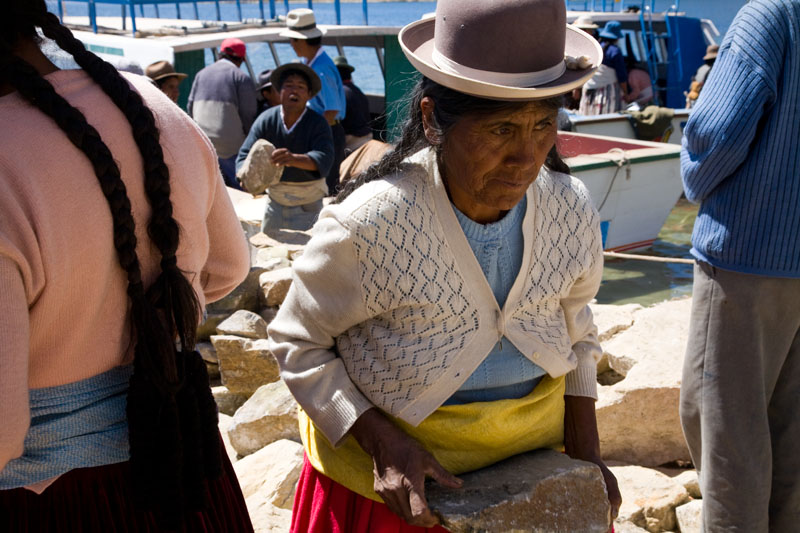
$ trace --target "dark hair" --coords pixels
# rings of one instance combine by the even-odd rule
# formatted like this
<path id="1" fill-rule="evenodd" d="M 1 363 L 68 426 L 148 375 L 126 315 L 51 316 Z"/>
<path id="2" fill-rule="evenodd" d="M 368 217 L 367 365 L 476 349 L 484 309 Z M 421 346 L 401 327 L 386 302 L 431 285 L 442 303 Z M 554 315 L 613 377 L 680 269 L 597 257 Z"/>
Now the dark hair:
<path id="1" fill-rule="evenodd" d="M 298 75 L 304 79 L 310 92 L 312 85 L 311 80 L 306 72 L 300 69 L 295 69 L 289 68 L 280 74 L 277 90 L 279 91 L 282 90 L 283 84 L 290 76 L 294 75 Z"/>
<path id="2" fill-rule="evenodd" d="M 203 481 L 221 473 L 216 406 L 210 392 L 205 365 L 197 352 L 193 351 L 200 308 L 193 287 L 178 267 L 176 255 L 180 238 L 170 199 L 170 177 L 159 140 L 160 135 L 152 113 L 140 97 L 111 65 L 89 52 L 53 14 L 47 12 L 44 0 L 27 0 L 6 5 L 0 27 L 0 82 L 11 85 L 29 102 L 52 119 L 74 145 L 84 153 L 91 163 L 112 215 L 115 247 L 119 263 L 127 275 L 127 293 L 131 302 L 131 341 L 134 346 L 134 372 L 129 384 L 127 407 L 132 476 L 138 505 L 153 512 L 166 527 L 177 527 L 185 510 L 202 508 L 204 495 Z M 150 288 L 144 288 L 136 246 L 135 225 L 125 185 L 113 156 L 95 128 L 87 122 L 85 116 L 56 92 L 51 84 L 30 65 L 13 54 L 14 47 L 22 38 L 38 41 L 37 28 L 71 55 L 126 116 L 143 160 L 145 192 L 152 211 L 147 224 L 148 236 L 160 253 L 160 272 Z"/>
<path id="3" fill-rule="evenodd" d="M 342 80 L 345 81 L 352 79 L 352 70 L 348 68 L 337 66 L 337 69 L 339 73 Z"/>
<path id="4" fill-rule="evenodd" d="M 403 126 L 400 139 L 394 149 L 385 154 L 383 158 L 353 179 L 345 183 L 336 199 L 337 203 L 342 201 L 357 188 L 361 185 L 397 172 L 402 166 L 403 160 L 422 149 L 432 146 L 439 156 L 444 139 L 455 124 L 463 117 L 469 115 L 486 115 L 504 111 L 519 109 L 529 104 L 529 102 L 515 102 L 486 99 L 472 96 L 450 89 L 423 76 L 410 94 L 407 101 L 408 109 L 408 117 Z M 424 97 L 431 97 L 435 103 L 433 113 L 436 141 L 432 143 L 425 135 L 420 104 Z M 554 145 L 546 157 L 545 166 L 557 172 L 570 173 L 569 168 L 561 158 Z M 562 96 L 538 100 L 541 105 L 556 111 L 561 107 Z"/>
<path id="5" fill-rule="evenodd" d="M 322 42 L 322 37 L 320 36 L 319 36 L 311 38 L 305 39 L 306 43 L 311 46 L 320 46 Z"/>
<path id="6" fill-rule="evenodd" d="M 244 59 L 238 56 L 224 52 L 219 52 L 218 57 L 220 59 L 226 59 L 230 61 L 236 63 L 245 61 L 244 60 Z"/>

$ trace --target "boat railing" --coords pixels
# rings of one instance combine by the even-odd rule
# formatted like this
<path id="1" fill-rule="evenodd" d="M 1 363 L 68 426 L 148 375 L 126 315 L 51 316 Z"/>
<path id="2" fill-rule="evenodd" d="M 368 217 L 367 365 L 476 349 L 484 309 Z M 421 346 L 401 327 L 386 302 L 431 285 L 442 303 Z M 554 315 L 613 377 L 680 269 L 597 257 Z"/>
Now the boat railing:
<path id="1" fill-rule="evenodd" d="M 154 18 L 161 18 L 159 6 L 168 5 L 174 5 L 176 10 L 178 19 L 189 18 L 182 10 L 181 5 L 190 8 L 195 20 L 200 20 L 198 4 L 215 4 L 216 21 L 222 21 L 222 15 L 221 4 L 235 5 L 239 22 L 245 22 L 242 12 L 241 0 L 79 0 L 55 0 L 59 17 L 63 21 L 65 13 L 64 4 L 69 3 L 87 4 L 89 19 L 89 25 L 94 33 L 98 33 L 97 16 L 97 4 L 104 4 L 119 5 L 122 22 L 122 28 L 126 29 L 126 20 L 129 15 L 131 22 L 131 30 L 134 35 L 137 31 L 136 16 L 145 17 L 145 6 L 149 6 Z M 276 0 L 257 0 L 261 21 L 278 20 Z M 341 25 L 341 0 L 333 0 L 336 24 Z M 369 24 L 368 7 L 368 0 L 361 0 L 364 26 Z M 282 0 L 287 13 L 290 9 L 289 0 Z M 308 7 L 313 9 L 313 0 L 307 0 Z M 270 17 L 266 17 L 265 3 Z"/>

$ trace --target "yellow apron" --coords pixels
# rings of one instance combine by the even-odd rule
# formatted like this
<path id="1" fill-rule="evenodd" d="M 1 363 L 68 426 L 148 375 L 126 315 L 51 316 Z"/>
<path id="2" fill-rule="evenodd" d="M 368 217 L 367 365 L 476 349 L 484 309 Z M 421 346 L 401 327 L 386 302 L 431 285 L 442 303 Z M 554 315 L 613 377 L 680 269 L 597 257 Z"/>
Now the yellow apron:
<path id="1" fill-rule="evenodd" d="M 445 469 L 456 475 L 482 468 L 517 454 L 540 448 L 563 449 L 565 380 L 563 376 L 556 378 L 545 376 L 532 392 L 524 398 L 443 406 L 438 409 L 416 427 L 392 417 L 392 421 L 417 440 L 436 458 Z M 383 502 L 373 489 L 373 465 L 371 457 L 361 449 L 353 437 L 347 436 L 338 448 L 334 448 L 327 439 L 314 425 L 304 411 L 300 410 L 299 419 L 301 437 L 310 462 L 316 470 L 360 495 L 378 502 Z"/>

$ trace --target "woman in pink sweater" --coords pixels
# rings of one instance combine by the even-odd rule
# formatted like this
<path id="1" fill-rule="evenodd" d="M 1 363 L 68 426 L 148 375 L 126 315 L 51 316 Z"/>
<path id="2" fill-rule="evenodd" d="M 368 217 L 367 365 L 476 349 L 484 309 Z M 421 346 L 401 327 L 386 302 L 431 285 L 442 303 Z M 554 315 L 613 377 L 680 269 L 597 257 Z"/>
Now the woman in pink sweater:
<path id="1" fill-rule="evenodd" d="M 0 184 L 0 422 L 0 531 L 252 531 L 238 483 L 220 444 L 215 406 L 202 360 L 194 350 L 195 332 L 204 303 L 224 296 L 245 277 L 248 267 L 247 246 L 217 168 L 216 157 L 207 139 L 183 112 L 143 77 L 119 75 L 111 66 L 90 53 L 47 11 L 43 0 L 6 4 L 0 26 Z M 59 70 L 39 51 L 37 28 L 74 57 L 82 70 Z"/>

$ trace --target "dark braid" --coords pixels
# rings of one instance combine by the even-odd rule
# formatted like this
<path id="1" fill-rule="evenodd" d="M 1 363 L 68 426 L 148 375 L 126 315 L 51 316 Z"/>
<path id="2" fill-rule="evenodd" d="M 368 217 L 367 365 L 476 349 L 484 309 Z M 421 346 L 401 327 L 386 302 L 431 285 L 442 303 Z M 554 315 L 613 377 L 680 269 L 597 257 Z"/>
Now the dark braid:
<path id="1" fill-rule="evenodd" d="M 0 37 L 0 83 L 10 84 L 26 99 L 54 120 L 73 144 L 85 154 L 91 163 L 112 214 L 115 247 L 120 265 L 127 274 L 134 348 L 134 373 L 129 386 L 127 408 L 132 472 L 137 504 L 154 511 L 163 527 L 178 528 L 186 510 L 202 508 L 204 501 L 204 480 L 217 476 L 221 471 L 216 405 L 210 392 L 205 365 L 194 347 L 199 305 L 192 286 L 177 266 L 176 253 L 179 243 L 179 227 L 174 218 L 170 196 L 169 172 L 164 160 L 157 127 L 151 112 L 113 67 L 89 52 L 46 9 L 43 0 L 31 0 L 14 4 L 7 19 L 0 23 L 4 35 Z M 150 288 L 145 291 L 136 250 L 135 226 L 125 186 L 112 155 L 95 128 L 29 65 L 11 54 L 14 44 L 23 38 L 36 39 L 35 25 L 68 52 L 125 114 L 142 157 L 145 177 L 144 187 L 152 212 L 148 225 L 148 235 L 161 254 L 160 273 Z M 175 345 L 176 335 L 180 343 L 179 350 Z"/>
<path id="2" fill-rule="evenodd" d="M 337 204 L 342 201 L 361 185 L 395 173 L 401 169 L 403 160 L 420 150 L 431 146 L 439 156 L 443 141 L 449 131 L 462 117 L 472 114 L 487 114 L 516 109 L 526 106 L 530 102 L 514 102 L 485 99 L 468 95 L 445 87 L 423 76 L 410 94 L 406 103 L 408 107 L 408 118 L 404 123 L 400 139 L 393 150 L 385 154 L 383 158 L 353 179 L 346 182 L 336 199 Z M 432 143 L 425 135 L 420 104 L 424 97 L 431 97 L 435 103 L 433 115 L 436 140 Z M 545 164 L 549 169 L 569 174 L 569 168 L 561 158 L 555 146 L 548 153 Z M 540 100 L 541 105 L 554 110 L 561 108 L 561 96 Z"/>

